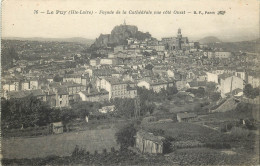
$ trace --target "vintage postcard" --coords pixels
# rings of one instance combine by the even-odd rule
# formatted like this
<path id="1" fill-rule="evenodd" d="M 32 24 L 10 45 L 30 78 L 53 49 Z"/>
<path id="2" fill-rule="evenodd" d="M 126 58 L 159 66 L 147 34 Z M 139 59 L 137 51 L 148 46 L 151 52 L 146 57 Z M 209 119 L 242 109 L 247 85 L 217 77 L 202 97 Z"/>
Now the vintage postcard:
<path id="1" fill-rule="evenodd" d="M 0 160 L 2 165 L 123 165 L 241 165 L 259 165 L 260 87 L 259 0 L 105 0 L 2 0 L 1 5 L 1 142 Z"/>

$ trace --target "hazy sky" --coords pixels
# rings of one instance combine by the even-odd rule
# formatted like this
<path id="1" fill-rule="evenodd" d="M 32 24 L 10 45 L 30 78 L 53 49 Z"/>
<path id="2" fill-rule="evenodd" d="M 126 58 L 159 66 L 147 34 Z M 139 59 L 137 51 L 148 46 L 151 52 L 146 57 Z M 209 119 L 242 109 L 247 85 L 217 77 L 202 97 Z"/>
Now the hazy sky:
<path id="1" fill-rule="evenodd" d="M 159 39 L 162 37 L 175 36 L 179 27 L 182 29 L 183 36 L 187 36 L 193 39 L 211 35 L 216 36 L 224 40 L 229 38 L 244 39 L 257 38 L 259 35 L 259 0 L 167 0 L 116 0 L 99 0 L 95 1 L 89 0 L 25 0 L 4 0 L 2 3 L 2 37 L 43 37 L 54 38 L 83 37 L 93 39 L 97 38 L 101 33 L 105 34 L 110 33 L 114 26 L 122 24 L 125 18 L 127 24 L 138 26 L 139 30 L 146 32 L 148 31 L 155 37 Z M 109 11 L 109 10 L 120 11 L 124 10 L 129 11 L 141 10 L 162 11 L 168 10 L 173 11 L 187 11 L 184 15 L 165 14 L 155 15 L 144 15 L 124 14 L 102 15 L 98 14 L 100 10 Z M 188 14 L 187 12 L 200 11 L 218 11 L 220 10 L 226 11 L 225 15 L 200 15 Z M 68 10 L 92 10 L 98 13 L 91 15 L 69 15 Z M 58 10 L 67 11 L 66 15 L 46 14 L 47 10 L 56 12 Z M 45 12 L 45 14 L 34 14 L 34 10 Z"/>

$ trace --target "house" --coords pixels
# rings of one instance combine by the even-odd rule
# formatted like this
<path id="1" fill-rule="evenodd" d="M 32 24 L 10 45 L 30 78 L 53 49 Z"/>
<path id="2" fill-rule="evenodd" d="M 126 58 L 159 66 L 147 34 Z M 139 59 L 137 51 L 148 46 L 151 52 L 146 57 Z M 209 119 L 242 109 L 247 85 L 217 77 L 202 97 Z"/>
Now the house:
<path id="1" fill-rule="evenodd" d="M 116 59 L 113 59 L 104 58 L 100 59 L 100 64 L 103 65 L 115 65 L 117 63 Z"/>
<path id="2" fill-rule="evenodd" d="M 10 92 L 11 91 L 19 91 L 20 90 L 19 85 L 20 85 L 18 81 L 18 83 L 13 83 L 15 82 L 11 83 L 12 82 L 4 84 L 3 83 L 2 88 L 5 92 L 6 91 Z"/>
<path id="3" fill-rule="evenodd" d="M 167 73 L 168 77 L 171 78 L 175 78 L 174 71 L 169 69 L 168 68 Z"/>
<path id="4" fill-rule="evenodd" d="M 218 83 L 218 75 L 214 73 L 206 72 L 207 76 L 207 81 L 210 82 Z"/>
<path id="5" fill-rule="evenodd" d="M 167 87 L 171 87 L 175 84 L 173 82 L 162 80 L 157 80 L 159 79 L 155 80 L 147 79 L 148 80 L 143 80 L 138 83 L 137 86 L 139 87 L 143 87 L 149 90 L 153 90 L 153 91 L 158 93 L 163 89 L 165 89 L 165 91 Z"/>
<path id="6" fill-rule="evenodd" d="M 73 83 L 81 84 L 82 80 L 81 79 L 81 75 L 79 74 L 68 74 L 63 77 L 63 82 L 75 82 Z"/>
<path id="7" fill-rule="evenodd" d="M 248 75 L 248 82 L 247 80 L 248 84 L 251 84 L 253 88 L 256 88 L 260 86 L 260 77 L 256 75 Z"/>
<path id="8" fill-rule="evenodd" d="M 232 54 L 231 52 L 219 51 L 217 52 L 204 52 L 204 56 L 208 57 L 209 59 L 212 58 L 221 58 L 219 59 L 229 58 L 233 55 Z"/>
<path id="9" fill-rule="evenodd" d="M 25 81 L 21 83 L 21 90 L 30 90 L 30 83 L 31 82 Z"/>
<path id="10" fill-rule="evenodd" d="M 78 93 L 78 92 L 86 90 L 86 86 L 76 83 L 72 82 L 64 82 L 60 83 L 53 83 L 49 84 L 49 89 L 53 90 L 54 91 L 59 91 L 57 90 L 61 89 L 65 90 L 68 93 L 69 97 L 69 102 L 73 102 L 76 101 L 76 97 Z"/>
<path id="11" fill-rule="evenodd" d="M 32 90 L 39 89 L 39 83 L 37 79 L 33 79 L 31 80 L 30 81 L 30 89 Z"/>
<path id="12" fill-rule="evenodd" d="M 69 105 L 69 93 L 65 88 L 61 88 L 57 90 L 56 93 L 56 97 L 55 95 L 56 101 L 56 107 L 68 107 Z"/>
<path id="13" fill-rule="evenodd" d="M 210 59 L 214 57 L 214 52 L 204 52 L 204 56 Z M 202 48 L 202 45 L 199 46 Z"/>
<path id="14" fill-rule="evenodd" d="M 100 64 L 100 59 L 91 59 L 89 62 L 90 66 L 96 66 Z"/>
<path id="15" fill-rule="evenodd" d="M 235 72 L 235 76 L 236 76 L 242 79 L 242 80 L 246 80 L 246 74 L 245 70 L 241 69 L 237 69 Z"/>
<path id="16" fill-rule="evenodd" d="M 82 101 L 96 102 L 100 102 L 109 100 L 109 92 L 103 89 L 97 90 L 92 89 L 92 92 L 89 88 L 88 91 L 82 91 L 78 93 Z"/>
<path id="17" fill-rule="evenodd" d="M 220 52 L 215 52 L 215 58 L 222 58 L 220 59 L 225 58 L 229 58 L 233 55 L 232 54 L 231 52 L 219 51 Z"/>
<path id="18" fill-rule="evenodd" d="M 50 83 L 52 83 L 54 81 L 53 78 L 54 77 L 49 76 L 45 79 Z"/>
<path id="19" fill-rule="evenodd" d="M 212 72 L 216 74 L 219 75 L 226 73 L 225 72 L 225 71 L 224 67 L 220 67 L 222 66 L 218 67 L 217 67 L 215 71 Z"/>
<path id="20" fill-rule="evenodd" d="M 128 81 L 124 81 L 116 77 L 105 77 L 103 78 L 98 78 L 96 82 L 96 84 L 97 88 L 104 89 L 109 92 L 109 99 L 114 98 L 133 98 L 137 96 L 137 91 L 135 88 L 131 87 L 128 85 L 132 83 Z"/>
<path id="21" fill-rule="evenodd" d="M 136 133 L 136 137 L 135 147 L 141 151 L 142 153 L 146 153 L 161 154 L 163 153 L 163 142 L 165 138 L 161 136 L 156 136 L 152 134 L 154 133 L 150 133 L 143 130 L 141 130 Z"/>
<path id="22" fill-rule="evenodd" d="M 165 51 L 165 46 L 163 45 L 149 45 L 148 48 L 158 51 Z"/>
<path id="23" fill-rule="evenodd" d="M 177 80 L 176 85 L 178 91 L 181 90 L 185 90 L 189 88 L 190 88 L 190 86 L 187 81 L 178 81 Z"/>
<path id="24" fill-rule="evenodd" d="M 219 75 L 219 79 L 220 89 L 222 97 L 224 97 L 224 95 L 231 92 L 236 89 L 240 89 L 243 90 L 244 86 L 244 81 L 242 79 L 235 76 L 234 76 L 227 74 L 221 74 L 223 75 Z"/>
<path id="25" fill-rule="evenodd" d="M 51 123 L 50 126 L 50 133 L 54 134 L 58 134 L 63 133 L 63 126 L 62 122 L 54 122 L 56 123 Z"/>
<path id="26" fill-rule="evenodd" d="M 194 113 L 188 113 L 184 112 L 186 113 L 177 113 L 177 118 L 178 122 L 188 122 L 193 120 L 197 118 L 197 115 Z"/>

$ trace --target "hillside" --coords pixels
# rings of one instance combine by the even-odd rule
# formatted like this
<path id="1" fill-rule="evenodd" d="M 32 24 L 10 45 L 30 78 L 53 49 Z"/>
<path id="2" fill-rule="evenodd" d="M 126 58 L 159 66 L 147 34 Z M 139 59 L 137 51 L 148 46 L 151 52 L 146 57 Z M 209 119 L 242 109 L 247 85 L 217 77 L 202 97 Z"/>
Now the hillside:
<path id="1" fill-rule="evenodd" d="M 64 38 L 46 38 L 36 37 L 30 38 L 14 37 L 6 37 L 2 39 L 10 40 L 14 40 L 29 41 L 40 41 L 45 42 L 49 41 L 66 42 L 72 42 L 79 43 L 83 44 L 90 45 L 95 41 L 91 39 L 82 38 L 80 37 Z"/>
<path id="2" fill-rule="evenodd" d="M 209 37 L 205 37 L 199 40 L 200 43 L 203 44 L 214 43 L 218 43 L 222 41 L 216 37 L 212 36 L 207 36 Z"/>
<path id="3" fill-rule="evenodd" d="M 241 51 L 244 52 L 259 53 L 260 51 L 259 42 L 260 44 L 260 39 L 258 38 L 259 39 L 249 41 L 233 42 L 227 42 L 215 43 L 214 46 L 216 48 L 222 48 L 222 49 L 230 51 L 235 52 Z M 210 44 L 209 45 L 209 46 L 213 46 L 213 43 L 212 43 Z"/>
<path id="4" fill-rule="evenodd" d="M 2 46 L 1 49 L 1 63 L 2 69 L 7 69 L 5 68 L 13 67 L 13 60 L 15 60 L 19 59 L 18 55 L 15 49 L 13 48 L 15 47 L 6 47 Z"/>
<path id="5" fill-rule="evenodd" d="M 149 32 L 144 33 L 140 31 L 138 31 L 138 27 L 133 25 L 118 25 L 120 26 L 115 26 L 111 32 L 111 34 L 101 34 L 91 46 L 91 48 L 98 48 L 110 46 L 113 47 L 118 45 L 122 45 L 127 44 L 127 39 L 130 38 L 135 38 L 139 40 L 143 40 L 147 38 L 151 38 L 151 34 L 147 33 Z"/>

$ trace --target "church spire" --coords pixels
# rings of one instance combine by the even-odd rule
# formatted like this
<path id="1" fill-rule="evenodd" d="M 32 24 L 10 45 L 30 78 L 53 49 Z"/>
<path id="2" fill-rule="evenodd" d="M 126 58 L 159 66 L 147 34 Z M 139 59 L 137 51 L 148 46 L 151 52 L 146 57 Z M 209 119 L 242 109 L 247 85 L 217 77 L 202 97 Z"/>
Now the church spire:
<path id="1" fill-rule="evenodd" d="M 124 18 L 124 24 L 122 25 L 126 25 L 126 22 Z"/>

